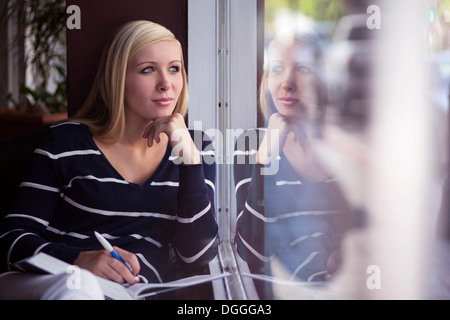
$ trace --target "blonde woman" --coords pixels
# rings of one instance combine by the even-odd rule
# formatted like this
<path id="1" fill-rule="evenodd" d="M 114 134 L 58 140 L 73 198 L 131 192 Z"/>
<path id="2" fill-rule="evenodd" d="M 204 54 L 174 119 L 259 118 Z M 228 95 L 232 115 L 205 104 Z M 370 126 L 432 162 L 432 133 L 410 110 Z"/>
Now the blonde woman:
<path id="1" fill-rule="evenodd" d="M 208 144 L 196 147 L 192 138 L 194 134 L 187 129 L 184 119 L 187 109 L 188 91 L 181 45 L 170 31 L 160 25 L 147 21 L 133 21 L 122 26 L 108 45 L 101 60 L 93 86 L 85 103 L 72 120 L 53 127 L 36 150 L 26 179 L 21 185 L 16 203 L 5 218 L 0 234 L 1 260 L 3 271 L 10 271 L 14 262 L 40 252 L 44 252 L 67 262 L 77 265 L 95 275 L 120 283 L 132 284 L 139 281 L 160 282 L 167 280 L 170 258 L 175 256 L 182 269 L 191 272 L 202 270 L 217 252 L 217 227 L 214 210 L 214 188 L 215 166 L 202 163 L 199 150 Z M 22 289 L 30 285 L 29 274 L 7 273 L 0 277 L 0 299 L 5 297 L 4 283 L 13 284 L 19 296 Z M 94 235 L 95 230 L 111 243 L 128 267 L 104 250 Z M 36 297 L 48 297 L 48 284 L 43 280 Z M 50 298 L 66 298 L 66 291 Z M 33 275 L 33 282 L 43 278 Z"/>

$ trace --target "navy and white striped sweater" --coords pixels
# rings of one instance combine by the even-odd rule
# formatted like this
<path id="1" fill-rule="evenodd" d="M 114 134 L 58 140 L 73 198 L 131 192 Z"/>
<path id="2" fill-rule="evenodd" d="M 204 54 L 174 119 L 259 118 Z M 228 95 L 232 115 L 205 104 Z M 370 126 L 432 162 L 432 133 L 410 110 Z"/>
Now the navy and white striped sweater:
<path id="1" fill-rule="evenodd" d="M 151 178 L 142 184 L 129 183 L 117 172 L 97 146 L 87 126 L 76 122 L 67 122 L 51 128 L 35 151 L 25 180 L 20 186 L 17 198 L 9 214 L 5 217 L 0 234 L 0 259 L 1 271 L 10 270 L 12 263 L 40 252 L 44 252 L 72 264 L 81 251 L 102 249 L 94 235 L 94 231 L 101 233 L 111 244 L 137 254 L 141 267 L 140 273 L 150 282 L 161 282 L 165 280 L 165 273 L 168 268 L 172 248 L 183 267 L 191 271 L 201 270 L 216 255 L 218 242 L 214 203 L 215 166 L 204 163 L 197 165 L 176 165 L 172 160 L 170 143 L 161 163 Z M 203 148 L 207 148 L 208 142 L 203 142 Z"/>
<path id="2" fill-rule="evenodd" d="M 345 229 L 346 217 L 345 199 L 341 193 L 339 183 L 331 179 L 320 182 L 309 182 L 296 172 L 283 153 L 278 157 L 278 171 L 272 175 L 262 175 L 260 170 L 265 167 L 256 163 L 257 150 L 266 130 L 252 129 L 241 135 L 236 144 L 234 175 L 237 212 L 236 233 L 236 244 L 238 253 L 248 263 L 251 272 L 273 276 L 274 260 L 284 267 L 278 274 L 283 273 L 287 280 L 322 281 L 328 277 L 327 263 L 331 253 L 340 248 L 340 243 Z"/>

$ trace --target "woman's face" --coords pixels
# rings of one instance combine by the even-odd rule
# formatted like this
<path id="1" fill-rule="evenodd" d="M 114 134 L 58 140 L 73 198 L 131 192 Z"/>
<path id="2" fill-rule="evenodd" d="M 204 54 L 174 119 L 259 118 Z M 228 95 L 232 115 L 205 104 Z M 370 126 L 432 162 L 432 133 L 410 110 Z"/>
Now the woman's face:
<path id="1" fill-rule="evenodd" d="M 173 39 L 169 41 L 161 41 L 148 45 L 136 53 L 129 61 L 127 68 L 125 82 L 125 109 L 128 119 L 133 115 L 147 121 L 170 115 L 173 111 L 183 88 L 182 63 L 182 52 L 179 43 Z"/>
<path id="2" fill-rule="evenodd" d="M 295 117 L 303 119 L 308 116 L 308 113 L 317 106 L 317 77 L 315 67 L 315 62 L 313 49 L 293 42 L 288 43 L 286 42 L 276 41 L 269 47 L 269 61 L 268 88 L 278 113 L 286 116 Z"/>

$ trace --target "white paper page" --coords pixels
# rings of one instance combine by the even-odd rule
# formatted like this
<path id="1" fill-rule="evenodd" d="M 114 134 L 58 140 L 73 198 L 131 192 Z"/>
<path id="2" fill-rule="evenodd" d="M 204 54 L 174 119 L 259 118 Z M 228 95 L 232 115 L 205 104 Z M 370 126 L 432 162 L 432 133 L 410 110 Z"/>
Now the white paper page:
<path id="1" fill-rule="evenodd" d="M 31 257 L 30 257 L 15 264 L 19 269 L 26 271 L 31 270 L 30 266 L 46 272 L 51 274 L 55 274 L 71 272 L 69 268 L 71 265 L 63 261 L 44 253 L 40 253 L 36 255 Z M 116 300 L 128 300 L 133 299 L 132 294 L 130 294 L 124 286 L 97 276 L 96 277 L 102 289 L 104 295 L 109 298 Z"/>
<path id="2" fill-rule="evenodd" d="M 208 274 L 204 275 L 200 275 L 184 278 L 170 282 L 160 283 L 156 283 L 142 284 L 138 283 L 128 287 L 127 289 L 136 299 L 140 299 L 144 298 L 148 296 L 155 295 L 155 292 L 145 293 L 145 291 L 153 289 L 176 288 L 183 288 L 207 282 L 212 281 L 231 276 L 231 273 L 221 273 L 223 274 L 214 275 Z"/>
<path id="3" fill-rule="evenodd" d="M 38 254 L 18 263 L 17 266 L 20 268 L 24 266 L 24 263 L 28 263 L 30 265 L 47 272 L 51 274 L 66 273 L 70 264 L 58 259 L 44 253 L 40 253 Z"/>

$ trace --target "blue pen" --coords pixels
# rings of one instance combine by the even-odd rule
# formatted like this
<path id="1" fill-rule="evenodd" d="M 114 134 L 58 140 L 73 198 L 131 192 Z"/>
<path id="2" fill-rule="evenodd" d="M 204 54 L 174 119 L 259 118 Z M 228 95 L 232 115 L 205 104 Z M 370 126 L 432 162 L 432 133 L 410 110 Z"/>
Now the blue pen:
<path id="1" fill-rule="evenodd" d="M 120 261 L 132 272 L 132 271 L 129 265 L 122 260 L 122 259 L 113 248 L 109 242 L 100 234 L 98 232 L 94 231 L 94 233 L 96 237 L 102 246 L 115 258 Z"/>

